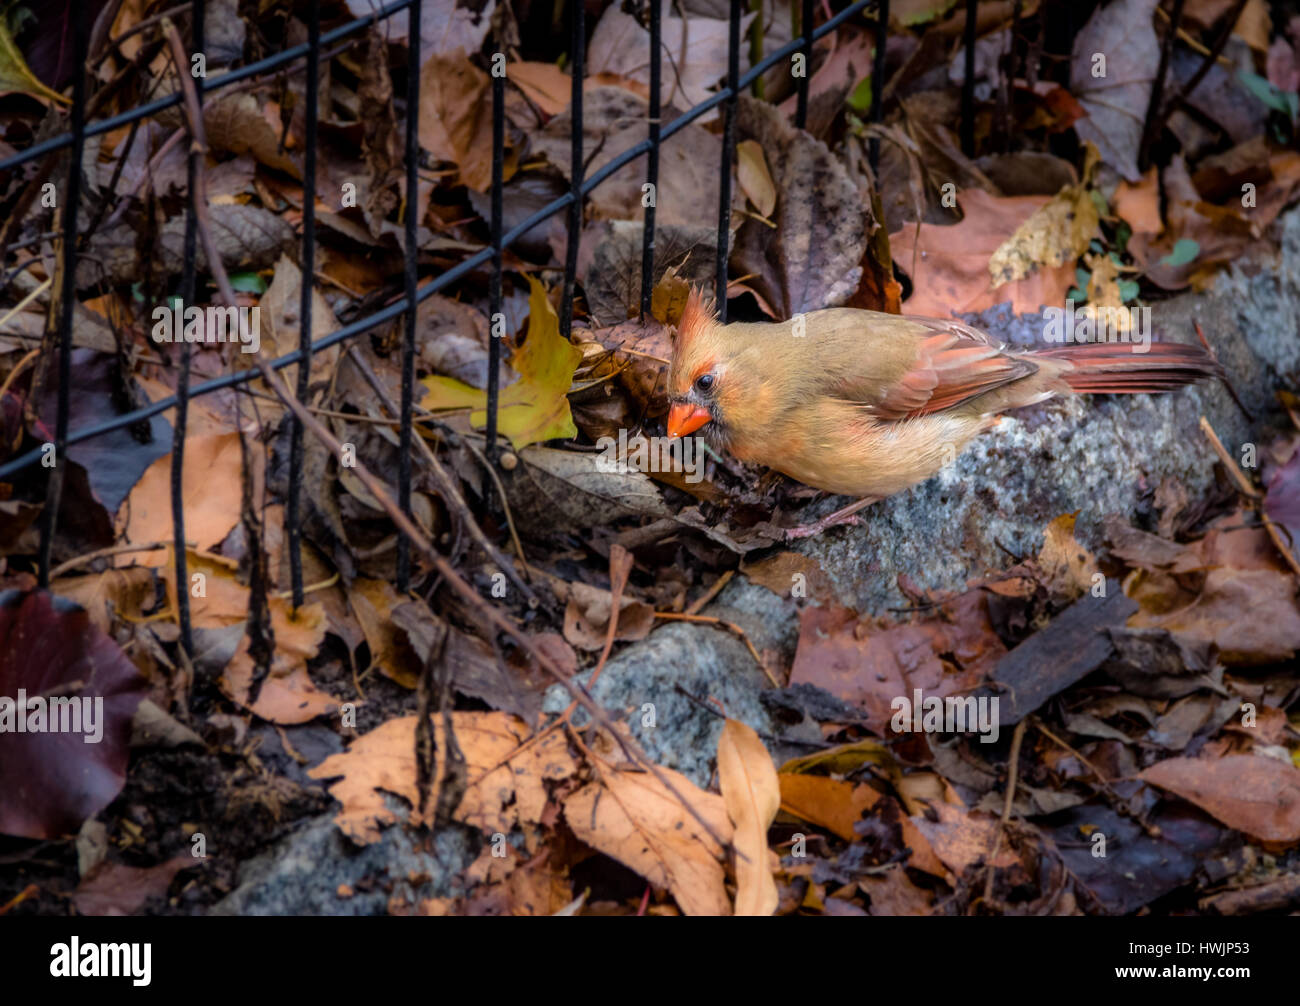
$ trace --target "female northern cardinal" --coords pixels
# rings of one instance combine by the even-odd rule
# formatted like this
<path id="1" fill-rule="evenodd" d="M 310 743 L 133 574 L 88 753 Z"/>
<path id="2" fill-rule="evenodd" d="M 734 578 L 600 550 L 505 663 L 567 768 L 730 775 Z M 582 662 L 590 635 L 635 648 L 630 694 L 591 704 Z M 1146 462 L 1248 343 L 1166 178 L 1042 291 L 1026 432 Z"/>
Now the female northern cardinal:
<path id="1" fill-rule="evenodd" d="M 669 379 L 668 436 L 677 438 L 700 430 L 707 440 L 742 461 L 765 465 L 822 490 L 866 498 L 812 525 L 789 532 L 794 537 L 818 533 L 834 523 L 850 522 L 852 512 L 932 476 L 1002 412 L 1042 401 L 1058 394 L 1162 392 L 1220 373 L 1217 362 L 1199 346 L 1155 342 L 1140 356 L 1130 346 L 1100 343 L 1056 346 L 1025 351 L 1008 350 L 985 334 L 960 322 L 894 315 L 855 309 L 825 309 L 785 323 L 720 325 L 696 289 L 690 295 L 674 340 Z"/>

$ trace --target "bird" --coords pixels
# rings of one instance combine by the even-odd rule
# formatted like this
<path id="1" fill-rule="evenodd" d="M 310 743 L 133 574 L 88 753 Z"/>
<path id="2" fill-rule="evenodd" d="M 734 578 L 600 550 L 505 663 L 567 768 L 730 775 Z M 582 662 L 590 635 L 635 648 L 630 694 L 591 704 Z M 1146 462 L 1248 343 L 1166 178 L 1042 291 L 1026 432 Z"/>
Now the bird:
<path id="1" fill-rule="evenodd" d="M 1147 342 L 1148 352 L 1135 352 L 1135 346 L 1108 342 L 1050 344 L 1040 348 L 1013 349 L 961 321 L 880 313 L 856 308 L 827 308 L 773 323 L 721 323 L 697 287 L 690 292 L 673 336 L 668 375 L 667 435 L 671 439 L 699 434 L 710 446 L 743 462 L 763 465 L 820 490 L 858 500 L 813 524 L 787 530 L 787 538 L 807 537 L 858 519 L 853 515 L 867 505 L 900 492 L 934 475 L 1004 412 L 1068 394 L 1161 393 L 1223 373 L 1213 355 L 1203 347 L 1173 342 Z"/>

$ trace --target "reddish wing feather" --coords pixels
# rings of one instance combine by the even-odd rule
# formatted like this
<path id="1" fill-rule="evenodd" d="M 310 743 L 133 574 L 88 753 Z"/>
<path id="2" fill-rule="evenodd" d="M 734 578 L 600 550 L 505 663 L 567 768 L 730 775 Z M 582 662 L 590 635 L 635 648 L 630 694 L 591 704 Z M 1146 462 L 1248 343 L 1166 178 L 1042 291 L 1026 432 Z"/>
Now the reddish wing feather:
<path id="1" fill-rule="evenodd" d="M 1038 368 L 1026 359 L 1003 355 L 999 346 L 977 331 L 958 323 L 927 321 L 928 325 L 942 329 L 922 339 L 913 365 L 901 379 L 890 386 L 880 401 L 870 403 L 873 414 L 882 419 L 895 420 L 938 412 L 1034 373 Z"/>

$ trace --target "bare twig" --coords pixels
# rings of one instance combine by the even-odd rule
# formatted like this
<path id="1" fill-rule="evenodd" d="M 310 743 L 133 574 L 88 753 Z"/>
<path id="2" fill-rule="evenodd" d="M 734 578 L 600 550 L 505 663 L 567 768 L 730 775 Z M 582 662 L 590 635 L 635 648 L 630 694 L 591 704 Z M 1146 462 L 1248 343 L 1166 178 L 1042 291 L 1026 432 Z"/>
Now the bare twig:
<path id="1" fill-rule="evenodd" d="M 987 904 L 993 901 L 994 863 L 998 853 L 1002 837 L 1011 817 L 1018 780 L 1018 765 L 1020 752 L 1028 720 L 1023 718 L 1016 726 L 1013 736 L 1008 761 L 1008 779 L 1005 795 L 1003 812 L 996 830 L 989 854 L 986 869 L 986 878 L 983 899 Z"/>

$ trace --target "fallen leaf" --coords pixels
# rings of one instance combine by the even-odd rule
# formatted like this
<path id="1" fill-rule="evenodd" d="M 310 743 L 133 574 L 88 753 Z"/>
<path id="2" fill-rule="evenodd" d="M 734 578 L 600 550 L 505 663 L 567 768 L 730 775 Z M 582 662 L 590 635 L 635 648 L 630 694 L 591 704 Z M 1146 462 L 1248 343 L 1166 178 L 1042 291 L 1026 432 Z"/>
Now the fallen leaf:
<path id="1" fill-rule="evenodd" d="M 737 177 L 740 187 L 760 215 L 764 217 L 769 217 L 775 208 L 777 200 L 776 190 L 761 146 L 753 140 L 744 140 L 737 144 Z"/>
<path id="2" fill-rule="evenodd" d="M 1091 197 L 1089 182 L 1097 155 L 1094 147 L 1089 147 L 1082 179 L 1079 183 L 1067 186 L 1050 199 L 1017 228 L 1014 234 L 995 251 L 989 261 L 988 270 L 995 287 L 1023 279 L 1040 268 L 1053 268 L 1073 264 L 1083 253 L 1099 230 L 1099 212 Z"/>
<path id="3" fill-rule="evenodd" d="M 54 91 L 39 80 L 31 71 L 9 33 L 7 23 L 0 21 L 0 94 L 13 93 L 22 93 L 62 104 L 70 104 L 69 99 Z"/>
<path id="4" fill-rule="evenodd" d="M 215 550 L 239 521 L 242 487 L 239 432 L 192 435 L 186 438 L 182 476 L 182 495 L 186 538 L 203 550 Z M 172 454 L 168 452 L 149 467 L 131 492 L 119 515 L 119 524 L 125 541 L 137 544 L 173 540 L 171 489 Z M 168 561 L 168 548 L 126 554 L 117 558 L 120 565 L 138 564 L 157 567 Z"/>
<path id="5" fill-rule="evenodd" d="M 784 773 L 779 774 L 781 810 L 817 826 L 825 828 L 846 841 L 854 841 L 859 837 L 855 827 L 865 813 L 879 801 L 881 795 L 869 785 L 821 776 Z"/>
<path id="6" fill-rule="evenodd" d="M 1159 170 L 1153 165 L 1135 182 L 1121 180 L 1116 187 L 1112 200 L 1112 210 L 1129 224 L 1133 234 L 1159 235 L 1164 226 L 1160 211 Z"/>
<path id="7" fill-rule="evenodd" d="M 717 758 L 719 785 L 726 808 L 735 830 L 733 842 L 738 856 L 735 866 L 737 885 L 734 912 L 735 916 L 766 916 L 775 913 L 779 898 L 770 863 L 771 855 L 767 842 L 767 832 L 781 804 L 781 791 L 771 756 L 753 728 L 737 720 L 727 719 L 719 739 Z"/>
<path id="8" fill-rule="evenodd" d="M 504 764 L 503 760 L 529 738 L 529 730 L 519 718 L 500 712 L 456 712 L 452 714 L 454 733 L 466 761 L 470 781 L 454 818 L 489 834 L 512 831 L 518 824 L 539 822 L 548 800 L 546 784 L 567 778 L 577 770 L 562 733 L 551 733 Z M 379 840 L 381 827 L 397 821 L 383 794 L 393 793 L 415 806 L 419 799 L 415 759 L 415 716 L 407 716 L 388 721 L 353 741 L 346 751 L 329 757 L 308 773 L 313 779 L 339 779 L 328 784 L 331 794 L 343 805 L 334 822 L 352 841 L 364 845 Z M 447 743 L 438 717 L 434 723 L 437 760 L 433 778 L 441 780 Z M 436 805 L 436 791 L 430 794 L 429 810 Z"/>
<path id="9" fill-rule="evenodd" d="M 711 87 L 727 74 L 729 21 L 701 16 L 696 11 L 685 20 L 665 13 L 661 22 L 662 65 L 661 102 L 665 107 L 678 99 L 680 107 L 691 107 L 707 99 Z M 588 47 L 587 74 L 608 73 L 649 86 L 649 33 L 635 18 L 613 5 L 606 9 L 592 34 Z M 746 32 L 755 15 L 747 12 L 741 18 L 741 33 Z M 748 69 L 747 46 L 742 46 L 740 57 L 741 73 Z"/>
<path id="10" fill-rule="evenodd" d="M 1136 182 L 1141 178 L 1137 162 L 1154 73 L 1159 62 L 1160 48 L 1153 22 L 1158 0 L 1128 0 L 1097 8 L 1074 38 L 1070 69 L 1070 90 L 1089 115 L 1074 124 L 1080 139 L 1095 144 L 1104 160 L 1129 181 Z"/>
<path id="11" fill-rule="evenodd" d="M 992 288 L 988 265 L 993 254 L 1013 235 L 1018 227 L 1049 200 L 1042 197 L 998 197 L 978 189 L 969 189 L 957 194 L 964 215 L 961 223 L 949 226 L 933 224 L 909 225 L 889 236 L 895 263 L 913 279 L 913 293 L 903 306 L 909 313 L 937 318 L 980 311 L 1009 300 L 1015 313 L 1036 313 L 1044 306 L 1061 306 L 1076 277 L 1073 262 L 1050 268 L 1039 268 L 1023 279 Z"/>
<path id="12" fill-rule="evenodd" d="M 492 180 L 492 102 L 490 77 L 470 61 L 463 49 L 435 54 L 422 65 L 420 79 L 419 143 L 434 157 L 457 165 L 461 182 L 479 192 L 487 192 Z"/>
<path id="13" fill-rule="evenodd" d="M 511 356 L 511 365 L 520 379 L 502 390 L 499 397 L 498 428 L 518 448 L 542 441 L 577 436 L 567 396 L 582 351 L 560 336 L 557 317 L 540 282 L 529 277 L 531 291 L 528 333 L 522 344 Z M 471 408 L 471 423 L 477 428 L 486 425 L 486 392 L 446 377 L 434 375 L 421 380 L 427 391 L 421 404 L 427 410 Z"/>
<path id="14" fill-rule="evenodd" d="M 1044 532 L 1044 544 L 1036 560 L 1046 576 L 1045 584 L 1051 593 L 1073 599 L 1093 589 L 1098 583 L 1099 572 L 1095 558 L 1075 539 L 1074 532 L 1077 514 L 1064 514 L 1050 522 Z"/>
<path id="15" fill-rule="evenodd" d="M 721 861 L 724 851 L 653 773 L 606 771 L 596 780 L 568 796 L 564 802 L 565 818 L 578 839 L 637 872 L 655 887 L 668 888 L 685 914 L 723 916 L 732 914 Z M 678 772 L 661 768 L 674 787 L 707 821 L 724 843 L 733 840 L 723 798 L 703 791 Z"/>
<path id="16" fill-rule="evenodd" d="M 75 834 L 84 820 L 98 813 L 117 796 L 125 783 L 132 716 L 147 691 L 147 684 L 114 641 L 95 627 L 85 609 L 43 591 L 7 590 L 0 594 L 0 833 L 35 839 L 49 839 Z M 18 732 L 18 716 L 23 717 L 24 732 Z"/>
<path id="17" fill-rule="evenodd" d="M 778 199 L 771 220 L 776 229 L 749 218 L 738 228 L 732 254 L 733 268 L 752 276 L 749 283 L 783 320 L 799 313 L 844 304 L 858 288 L 868 236 L 861 193 L 843 165 L 822 142 L 793 127 L 774 106 L 743 96 L 737 108 L 737 132 L 759 144 L 770 168 Z"/>
<path id="18" fill-rule="evenodd" d="M 422 665 L 406 636 L 393 622 L 393 609 L 409 600 L 384 581 L 359 578 L 348 587 L 349 602 L 364 633 L 369 647 L 371 662 L 381 673 L 405 687 L 413 689 L 417 686 Z"/>
<path id="19" fill-rule="evenodd" d="M 148 899 L 164 897 L 176 875 L 181 871 L 199 865 L 201 861 L 183 854 L 151 867 L 140 868 L 118 863 L 103 863 L 82 880 L 71 897 L 81 916 L 125 916 L 139 914 Z"/>
<path id="20" fill-rule="evenodd" d="M 1159 762 L 1142 771 L 1139 777 L 1192 803 L 1228 826 L 1262 840 L 1289 844 L 1300 840 L 1300 770 L 1269 757 L 1246 755 L 1212 759 L 1174 758 Z"/>

